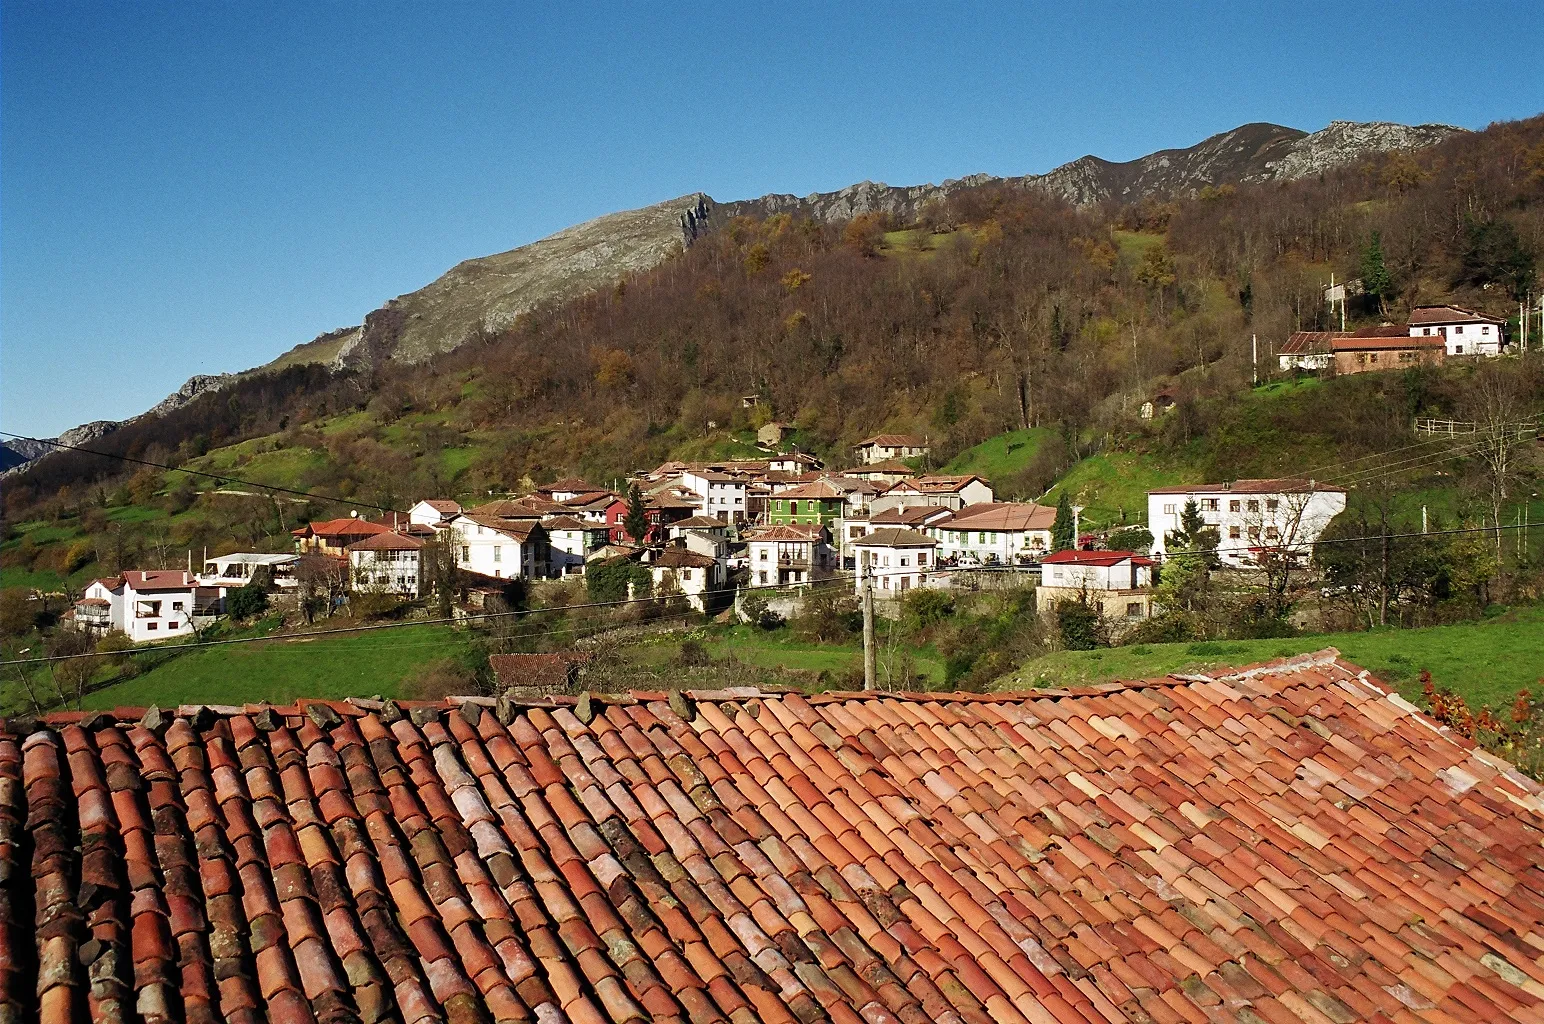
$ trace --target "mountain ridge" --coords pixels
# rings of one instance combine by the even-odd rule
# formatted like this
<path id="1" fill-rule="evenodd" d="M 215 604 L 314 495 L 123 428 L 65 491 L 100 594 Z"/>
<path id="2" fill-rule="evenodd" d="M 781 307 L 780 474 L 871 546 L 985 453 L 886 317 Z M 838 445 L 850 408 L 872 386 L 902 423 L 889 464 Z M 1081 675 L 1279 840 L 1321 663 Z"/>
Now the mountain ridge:
<path id="1" fill-rule="evenodd" d="M 327 332 L 253 369 L 234 374 L 196 375 L 148 411 L 124 421 L 92 421 L 53 439 L 82 445 L 124 424 L 170 411 L 243 377 L 301 363 L 321 363 L 337 369 L 366 371 L 384 360 L 418 363 L 453 349 L 482 334 L 496 332 L 536 307 L 574 298 L 658 265 L 704 232 L 718 229 L 736 217 L 792 213 L 829 223 L 871 213 L 914 221 L 926 206 L 967 190 L 989 186 L 1035 189 L 1075 205 L 1122 202 L 1195 191 L 1204 186 L 1291 180 L 1327 172 L 1369 154 L 1430 146 L 1468 130 L 1448 125 L 1335 121 L 1314 133 L 1258 121 L 1215 134 L 1189 147 L 1162 150 L 1127 161 L 1111 161 L 1089 154 L 1040 174 L 1004 177 L 982 174 L 906 187 L 864 180 L 837 191 L 804 195 L 770 193 L 756 198 L 718 203 L 704 192 L 693 192 L 642 208 L 605 214 L 515 249 L 462 261 L 423 287 L 388 300 L 365 316 L 364 323 Z M 46 443 L 8 441 L 0 445 L 0 470 L 14 472 L 53 448 Z"/>

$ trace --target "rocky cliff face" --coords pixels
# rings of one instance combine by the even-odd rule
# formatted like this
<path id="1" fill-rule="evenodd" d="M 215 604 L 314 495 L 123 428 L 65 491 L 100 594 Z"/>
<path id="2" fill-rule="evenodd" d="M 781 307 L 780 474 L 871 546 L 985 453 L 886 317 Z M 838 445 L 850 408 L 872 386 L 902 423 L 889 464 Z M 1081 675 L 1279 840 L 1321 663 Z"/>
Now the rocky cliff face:
<path id="1" fill-rule="evenodd" d="M 89 447 L 91 443 L 116 430 L 125 424 L 175 411 L 203 394 L 220 389 L 236 379 L 239 375 L 224 374 L 220 375 L 195 375 L 174 392 L 146 412 L 125 421 L 98 420 L 79 425 L 63 432 L 57 438 L 39 439 L 9 439 L 0 445 L 0 472 L 8 474 L 62 447 Z"/>
<path id="2" fill-rule="evenodd" d="M 712 225 L 714 204 L 707 196 L 697 193 L 644 208 L 603 216 L 511 251 L 462 262 L 428 286 L 390 301 L 367 316 L 362 331 L 344 343 L 334 358 L 338 366 L 366 366 L 384 357 L 414 363 L 454 348 L 483 331 L 497 331 L 536 306 L 566 300 L 609 285 L 631 274 L 650 269 Z"/>
<path id="3" fill-rule="evenodd" d="M 1282 158 L 1269 164 L 1269 178 L 1287 180 L 1308 177 L 1350 164 L 1365 154 L 1418 149 L 1437 144 L 1465 130 L 1457 127 L 1435 124 L 1412 126 L 1386 122 L 1363 123 L 1335 121 L 1326 128 L 1298 140 Z"/>

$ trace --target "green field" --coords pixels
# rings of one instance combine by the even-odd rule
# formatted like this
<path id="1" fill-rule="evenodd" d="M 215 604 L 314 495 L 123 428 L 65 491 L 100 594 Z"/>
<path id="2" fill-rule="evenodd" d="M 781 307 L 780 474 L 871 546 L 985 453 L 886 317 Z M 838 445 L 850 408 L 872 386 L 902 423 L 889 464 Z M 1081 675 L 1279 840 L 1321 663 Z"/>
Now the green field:
<path id="1" fill-rule="evenodd" d="M 1082 519 L 1084 525 L 1112 526 L 1127 523 L 1144 523 L 1146 519 L 1147 493 L 1150 489 L 1182 482 L 1183 473 L 1162 467 L 1153 457 L 1121 452 L 1114 452 L 1084 458 L 1065 473 L 1040 501 L 1044 504 L 1055 504 L 1063 492 L 1086 507 Z"/>
<path id="2" fill-rule="evenodd" d="M 1459 692 L 1473 706 L 1502 706 L 1520 689 L 1544 685 L 1544 606 L 1514 608 L 1494 617 L 1451 625 L 1415 629 L 1329 634 L 1267 640 L 1138 645 L 1091 651 L 1053 653 L 1032 660 L 994 685 L 999 689 L 1016 689 L 1155 677 L 1174 672 L 1239 666 L 1336 646 L 1345 658 L 1371 671 L 1413 700 L 1420 696 L 1419 672 L 1429 670 L 1436 685 Z"/>
<path id="3" fill-rule="evenodd" d="M 714 661 L 733 659 L 743 664 L 760 668 L 825 673 L 838 678 L 861 667 L 861 647 L 856 643 L 824 644 L 801 641 L 787 628 L 768 631 L 741 625 L 723 629 L 713 629 L 702 643 Z M 932 648 L 907 649 L 898 644 L 892 652 L 884 646 L 885 631 L 882 623 L 880 630 L 879 676 L 882 683 L 890 671 L 899 671 L 902 657 L 909 652 L 913 662 L 913 670 L 931 685 L 940 685 L 945 677 L 944 661 Z M 663 670 L 673 663 L 680 651 L 680 639 L 672 636 L 661 641 L 635 645 L 626 651 L 627 663 L 649 671 Z"/>
<path id="4" fill-rule="evenodd" d="M 373 632 L 311 639 L 289 637 L 201 649 L 175 658 L 134 679 L 98 690 L 86 696 L 87 708 L 140 707 L 155 704 L 163 708 L 184 704 L 288 703 L 298 697 L 337 699 L 353 696 L 397 696 L 430 663 L 459 654 L 467 648 L 469 637 L 446 626 L 416 625 Z"/>
<path id="5" fill-rule="evenodd" d="M 1046 440 L 1054 436 L 1052 428 L 1040 427 L 1012 431 L 992 437 L 956 455 L 940 472 L 951 474 L 974 473 L 993 481 L 1002 481 L 1027 467 Z"/>

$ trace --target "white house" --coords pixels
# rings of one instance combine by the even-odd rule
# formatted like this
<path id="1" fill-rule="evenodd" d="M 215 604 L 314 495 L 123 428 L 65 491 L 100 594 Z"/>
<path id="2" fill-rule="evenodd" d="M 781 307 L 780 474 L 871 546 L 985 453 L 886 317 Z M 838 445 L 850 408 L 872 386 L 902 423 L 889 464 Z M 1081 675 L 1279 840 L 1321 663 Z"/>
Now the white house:
<path id="1" fill-rule="evenodd" d="M 1009 565 L 1038 562 L 1051 548 L 1056 508 L 1032 503 L 986 503 L 965 507 L 951 517 L 926 524 L 927 532 L 940 541 L 939 556 L 947 562 L 974 561 L 990 564 Z"/>
<path id="2" fill-rule="evenodd" d="M 935 572 L 937 541 L 913 529 L 898 527 L 884 527 L 871 532 L 853 542 L 857 555 L 857 575 L 854 582 L 858 593 L 862 593 L 865 577 L 873 577 L 875 596 L 894 598 L 916 588 L 947 586 L 947 577 Z"/>
<path id="3" fill-rule="evenodd" d="M 799 474 L 819 470 L 822 466 L 821 460 L 804 453 L 793 452 L 782 454 L 772 455 L 767 462 L 767 468 L 768 472 Z"/>
<path id="4" fill-rule="evenodd" d="M 609 528 L 603 520 L 599 522 L 588 521 L 571 515 L 545 517 L 541 522 L 548 535 L 550 550 L 549 570 L 555 575 L 562 576 L 583 572 L 587 558 L 596 550 L 604 546 L 609 541 Z"/>
<path id="5" fill-rule="evenodd" d="M 294 554 L 278 554 L 239 552 L 211 557 L 205 560 L 202 571 L 198 575 L 200 585 L 208 587 L 237 588 L 246 586 L 260 567 L 267 567 L 271 585 L 279 589 L 292 589 L 298 584 L 292 572 L 300 557 Z"/>
<path id="6" fill-rule="evenodd" d="M 463 511 L 462 506 L 453 500 L 445 499 L 421 499 L 409 509 L 408 518 L 410 523 L 414 525 L 439 528 Z"/>
<path id="7" fill-rule="evenodd" d="M 1498 356 L 1505 344 L 1504 319 L 1456 306 L 1417 306 L 1411 313 L 1409 320 L 1409 336 L 1441 336 L 1445 339 L 1447 356 L 1475 355 Z"/>
<path id="8" fill-rule="evenodd" d="M 881 434 L 857 442 L 853 447 L 856 459 L 861 464 L 867 465 L 888 460 L 921 457 L 927 455 L 931 448 L 925 439 L 911 435 L 893 434 Z"/>
<path id="9" fill-rule="evenodd" d="M 1064 600 L 1085 600 L 1113 620 L 1135 620 L 1148 618 L 1152 614 L 1151 591 L 1153 561 L 1130 551 L 1095 551 L 1065 550 L 1042 558 L 1042 580 L 1036 592 L 1037 607 L 1044 613 L 1050 613 Z"/>
<path id="10" fill-rule="evenodd" d="M 934 505 L 956 510 L 972 505 L 979 505 L 993 502 L 995 495 L 990 483 L 977 475 L 930 475 L 898 482 L 872 500 L 871 507 L 878 512 L 888 508 L 927 505 Z"/>
<path id="11" fill-rule="evenodd" d="M 571 477 L 558 480 L 550 484 L 537 487 L 536 492 L 553 501 L 565 504 L 583 495 L 599 493 L 602 489 L 576 477 Z"/>
<path id="12" fill-rule="evenodd" d="M 709 555 L 683 548 L 667 548 L 648 564 L 653 578 L 655 595 L 659 595 L 666 581 L 672 581 L 694 610 L 705 613 L 716 592 L 724 591 L 727 578 L 727 569 L 722 561 Z"/>
<path id="13" fill-rule="evenodd" d="M 540 578 L 547 574 L 550 557 L 548 534 L 538 519 L 508 519 L 464 513 L 451 520 L 447 527 L 456 531 L 454 540 L 458 568 L 495 578 Z"/>
<path id="14" fill-rule="evenodd" d="M 209 623 L 220 613 L 221 590 L 202 586 L 196 575 L 180 570 L 155 571 L 126 571 L 119 576 L 94 580 L 74 609 L 77 625 L 95 631 L 121 630 L 136 644 L 175 639 Z"/>
<path id="15" fill-rule="evenodd" d="M 707 515 L 727 523 L 738 523 L 746 518 L 746 506 L 748 480 L 745 476 L 706 469 L 693 469 L 682 473 L 680 479 L 681 486 L 692 492 L 700 503 L 701 510 Z"/>
<path id="16" fill-rule="evenodd" d="M 415 536 L 393 533 L 378 535 L 348 546 L 351 590 L 362 593 L 388 593 L 416 599 L 422 593 L 422 558 L 425 541 Z"/>
<path id="17" fill-rule="evenodd" d="M 831 546 L 829 529 L 819 524 L 791 524 L 757 528 L 746 535 L 751 586 L 763 586 L 806 583 L 829 577 L 838 564 L 836 552 Z"/>
<path id="18" fill-rule="evenodd" d="M 1346 489 L 1303 479 L 1245 479 L 1226 483 L 1187 485 L 1157 489 L 1148 493 L 1148 528 L 1153 535 L 1152 554 L 1160 559 L 1167 551 L 1167 534 L 1180 529 L 1186 503 L 1195 501 L 1204 523 L 1219 530 L 1218 555 L 1223 563 L 1237 567 L 1256 564 L 1261 554 L 1273 549 L 1304 558 L 1332 519 L 1347 507 Z"/>

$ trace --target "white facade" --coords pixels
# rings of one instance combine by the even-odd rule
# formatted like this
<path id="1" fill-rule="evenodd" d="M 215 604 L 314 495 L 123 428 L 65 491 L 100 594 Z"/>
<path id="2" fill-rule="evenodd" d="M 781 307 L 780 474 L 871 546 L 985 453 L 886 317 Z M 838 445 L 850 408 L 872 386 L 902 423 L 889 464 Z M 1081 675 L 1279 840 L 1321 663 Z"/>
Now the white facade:
<path id="1" fill-rule="evenodd" d="M 541 542 L 545 537 L 545 531 L 533 521 L 522 524 L 514 523 L 495 525 L 489 520 L 478 521 L 464 515 L 451 520 L 450 528 L 456 531 L 454 542 L 458 568 L 494 578 L 536 578 L 546 573 L 545 545 Z"/>
<path id="2" fill-rule="evenodd" d="M 115 578 L 93 581 L 77 606 L 77 622 L 93 628 L 108 628 L 123 631 L 135 644 L 178 639 L 213 621 L 218 615 L 220 591 L 214 588 L 200 588 L 197 577 L 182 571 L 132 571 Z M 84 609 L 106 613 L 97 618 L 84 618 L 80 613 Z"/>
<path id="3" fill-rule="evenodd" d="M 923 439 L 901 435 L 880 435 L 860 442 L 854 446 L 854 451 L 860 463 L 866 465 L 896 459 L 914 458 L 924 456 L 930 451 L 930 447 Z"/>
<path id="4" fill-rule="evenodd" d="M 410 524 L 432 527 L 438 527 L 462 512 L 460 505 L 452 500 L 424 499 L 419 501 L 410 508 L 408 516 Z"/>
<path id="5" fill-rule="evenodd" d="M 1090 551 L 1063 551 L 1050 556 L 1042 565 L 1042 578 L 1036 593 L 1037 606 L 1043 614 L 1052 615 L 1063 601 L 1084 601 L 1115 623 L 1146 619 L 1152 615 L 1152 564 L 1150 560 L 1130 552 Z"/>
<path id="6" fill-rule="evenodd" d="M 1015 564 L 1021 561 L 1036 561 L 1051 550 L 1051 529 L 971 528 L 967 522 L 956 526 L 951 520 L 929 527 L 927 532 L 938 540 L 940 557 L 953 560 L 974 560 L 987 564 Z"/>
<path id="7" fill-rule="evenodd" d="M 661 594 L 667 581 L 671 581 L 693 610 L 704 613 L 707 609 L 710 592 L 723 590 L 727 580 L 727 567 L 722 561 L 704 554 L 684 549 L 668 549 L 650 566 L 655 595 Z"/>
<path id="8" fill-rule="evenodd" d="M 1218 531 L 1218 555 L 1223 563 L 1237 567 L 1256 564 L 1262 549 L 1276 548 L 1304 558 L 1332 519 L 1346 508 L 1347 497 L 1345 489 L 1307 482 L 1277 481 L 1238 481 L 1233 484 L 1206 484 L 1188 488 L 1170 488 L 1149 492 L 1148 527 L 1153 536 L 1152 555 L 1160 558 L 1166 553 L 1167 533 L 1179 530 L 1186 503 L 1194 499 L 1205 523 Z"/>
<path id="9" fill-rule="evenodd" d="M 875 597 L 896 598 L 911 590 L 927 587 L 947 587 L 948 576 L 933 571 L 936 567 L 936 542 L 922 534 L 907 529 L 885 528 L 855 542 L 857 557 L 856 592 L 862 595 L 865 577 L 872 577 Z"/>
<path id="10" fill-rule="evenodd" d="M 682 486 L 693 493 L 702 504 L 702 513 L 725 522 L 737 523 L 745 519 L 748 481 L 742 477 L 710 471 L 699 472 L 687 471 L 681 475 L 680 482 Z"/>
<path id="11" fill-rule="evenodd" d="M 586 522 L 571 515 L 542 521 L 547 533 L 550 547 L 549 570 L 555 576 L 582 574 L 587 558 L 592 552 L 605 545 L 609 538 L 609 531 L 604 523 Z"/>
<path id="12" fill-rule="evenodd" d="M 1445 341 L 1446 355 L 1451 356 L 1477 355 L 1482 356 L 1498 356 L 1501 352 L 1503 341 L 1500 325 L 1468 321 L 1461 323 L 1435 323 L 1410 326 L 1410 336 L 1442 336 Z"/>
<path id="13" fill-rule="evenodd" d="M 751 535 L 748 541 L 749 585 L 753 587 L 805 583 L 829 577 L 838 564 L 837 554 L 829 543 L 825 529 L 813 530 L 790 526 L 775 526 Z"/>
<path id="14" fill-rule="evenodd" d="M 416 599 L 421 593 L 422 549 L 393 548 L 389 549 L 363 549 L 351 546 L 349 553 L 351 590 L 363 593 L 390 593 Z"/>
<path id="15" fill-rule="evenodd" d="M 1137 589 L 1151 585 L 1151 567 L 1143 561 L 1127 557 L 1117 561 L 1108 557 L 1094 562 L 1046 562 L 1042 568 L 1042 586 L 1083 591 L 1113 591 Z M 1100 556 L 1106 552 L 1073 552 L 1074 556 Z"/>

